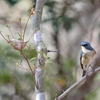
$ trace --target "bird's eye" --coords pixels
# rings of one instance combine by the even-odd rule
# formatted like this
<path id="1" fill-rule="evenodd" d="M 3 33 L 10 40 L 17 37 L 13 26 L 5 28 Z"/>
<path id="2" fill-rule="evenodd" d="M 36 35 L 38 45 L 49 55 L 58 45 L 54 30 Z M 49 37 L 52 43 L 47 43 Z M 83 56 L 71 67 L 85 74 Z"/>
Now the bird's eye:
<path id="1" fill-rule="evenodd" d="M 89 44 L 84 44 L 84 46 L 87 46 Z"/>

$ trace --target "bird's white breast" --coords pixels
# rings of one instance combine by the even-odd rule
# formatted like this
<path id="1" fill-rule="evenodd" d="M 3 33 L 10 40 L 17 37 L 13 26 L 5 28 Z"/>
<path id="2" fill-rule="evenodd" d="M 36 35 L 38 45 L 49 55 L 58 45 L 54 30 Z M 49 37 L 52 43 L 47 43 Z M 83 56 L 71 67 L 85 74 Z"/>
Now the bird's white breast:
<path id="1" fill-rule="evenodd" d="M 85 53 L 91 52 L 89 51 L 91 50 L 87 50 L 85 47 L 81 46 L 82 47 L 82 51 Z"/>
<path id="2" fill-rule="evenodd" d="M 83 51 L 82 58 L 82 63 L 84 68 L 83 68 L 84 70 L 87 65 L 88 67 L 88 65 L 91 59 L 92 60 L 93 59 L 95 54 L 95 50 L 91 50 L 93 51 L 89 50 L 85 49 L 87 48 L 82 47 L 82 53 Z"/>

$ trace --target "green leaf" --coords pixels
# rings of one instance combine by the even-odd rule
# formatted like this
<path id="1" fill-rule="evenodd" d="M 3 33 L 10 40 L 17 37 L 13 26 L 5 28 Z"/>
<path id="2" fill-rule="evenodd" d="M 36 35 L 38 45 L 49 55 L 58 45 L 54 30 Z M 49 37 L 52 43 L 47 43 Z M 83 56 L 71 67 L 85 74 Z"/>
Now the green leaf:
<path id="1" fill-rule="evenodd" d="M 44 58 L 47 59 L 48 59 L 48 57 L 44 52 L 43 54 Z"/>
<path id="2" fill-rule="evenodd" d="M 20 60 L 19 62 L 21 65 L 22 61 L 22 60 Z"/>
<path id="3" fill-rule="evenodd" d="M 22 40 L 22 38 L 18 38 L 18 40 Z"/>
<path id="4" fill-rule="evenodd" d="M 30 59 L 30 61 L 37 60 L 37 57 L 34 57 Z"/>

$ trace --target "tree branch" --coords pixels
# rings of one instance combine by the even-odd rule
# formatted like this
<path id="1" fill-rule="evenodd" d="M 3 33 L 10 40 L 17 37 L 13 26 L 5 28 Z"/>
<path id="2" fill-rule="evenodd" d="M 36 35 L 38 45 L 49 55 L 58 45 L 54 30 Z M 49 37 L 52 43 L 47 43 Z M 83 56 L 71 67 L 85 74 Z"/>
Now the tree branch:
<path id="1" fill-rule="evenodd" d="M 44 4 L 44 1 L 46 0 L 36 0 L 35 12 L 33 22 L 33 29 L 37 29 L 36 28 L 40 29 L 40 26 L 42 18 L 42 12 Z"/>
<path id="2" fill-rule="evenodd" d="M 59 96 L 54 99 L 56 100 L 61 100 L 71 92 L 71 91 L 82 83 L 86 81 L 86 79 L 87 81 L 90 76 L 91 78 L 91 76 L 99 71 L 100 71 L 100 67 L 96 68 L 93 72 L 92 70 L 88 75 L 88 77 L 87 79 L 87 75 L 86 75 L 80 79 L 80 80 L 75 83 L 64 92 Z"/>
<path id="3" fill-rule="evenodd" d="M 38 54 L 37 58 L 38 58 L 36 66 L 37 67 L 35 71 L 35 75 L 36 87 L 37 85 L 36 90 L 36 94 L 37 92 L 36 96 L 36 100 L 45 100 L 44 86 L 44 82 L 43 69 L 42 69 L 45 65 L 45 59 L 43 55 L 43 53 L 47 54 L 47 50 L 44 45 L 41 34 L 40 27 L 42 16 L 42 12 L 44 4 L 44 1 L 46 0 L 36 0 L 35 12 L 33 22 L 33 31 L 37 29 L 37 30 L 34 35 L 34 39 Z"/>

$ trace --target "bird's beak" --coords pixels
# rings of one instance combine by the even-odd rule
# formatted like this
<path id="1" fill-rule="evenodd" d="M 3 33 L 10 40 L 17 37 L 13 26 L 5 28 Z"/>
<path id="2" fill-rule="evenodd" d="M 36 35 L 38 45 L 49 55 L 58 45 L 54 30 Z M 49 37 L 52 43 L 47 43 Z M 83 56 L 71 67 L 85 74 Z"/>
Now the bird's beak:
<path id="1" fill-rule="evenodd" d="M 79 46 L 84 46 L 82 44 Z"/>

